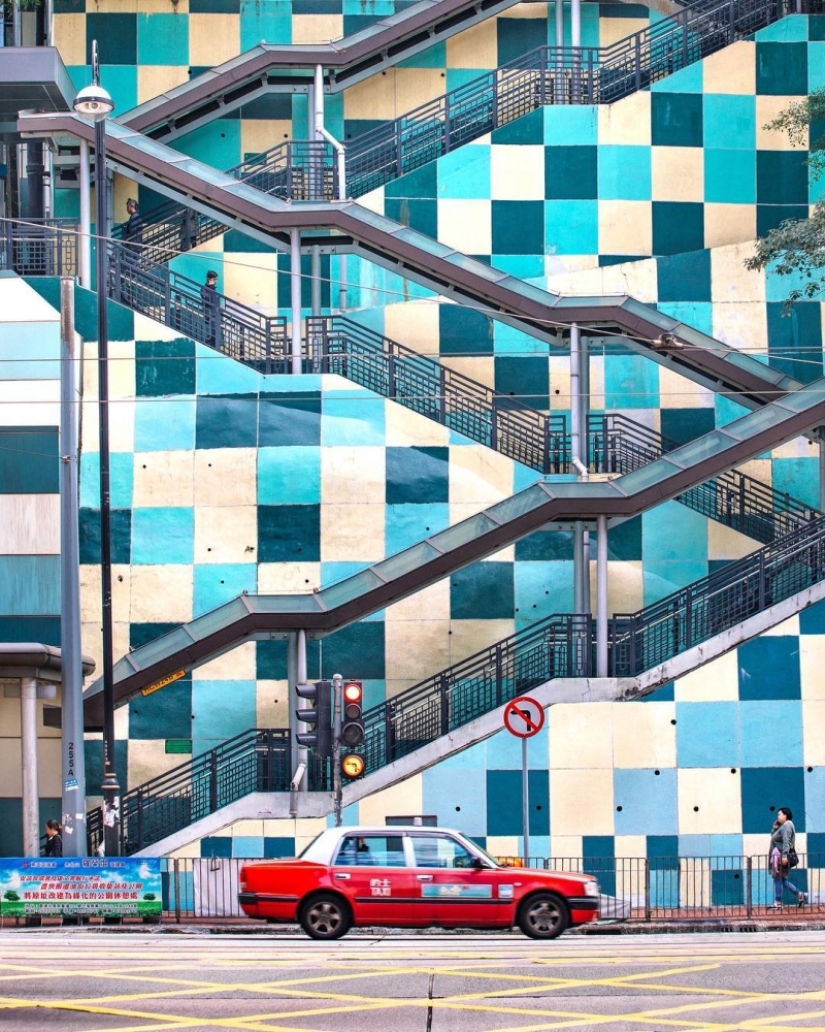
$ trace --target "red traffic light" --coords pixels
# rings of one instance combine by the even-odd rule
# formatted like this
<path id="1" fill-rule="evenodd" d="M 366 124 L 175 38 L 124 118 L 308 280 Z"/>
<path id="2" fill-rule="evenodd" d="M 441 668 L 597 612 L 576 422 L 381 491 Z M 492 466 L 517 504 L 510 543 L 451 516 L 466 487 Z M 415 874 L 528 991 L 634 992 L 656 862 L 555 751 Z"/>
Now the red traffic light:
<path id="1" fill-rule="evenodd" d="M 361 704 L 363 696 L 363 685 L 359 682 L 351 681 L 346 683 L 343 691 L 345 703 L 352 703 Z"/>

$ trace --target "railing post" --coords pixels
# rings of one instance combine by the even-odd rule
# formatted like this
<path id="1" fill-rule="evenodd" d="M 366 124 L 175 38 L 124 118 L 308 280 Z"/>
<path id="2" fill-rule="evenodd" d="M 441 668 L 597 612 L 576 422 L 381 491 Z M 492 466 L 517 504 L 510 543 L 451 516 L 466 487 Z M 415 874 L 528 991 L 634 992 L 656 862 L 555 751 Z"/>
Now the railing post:
<path id="1" fill-rule="evenodd" d="M 449 699 L 449 684 L 446 675 L 442 674 L 440 678 L 439 690 L 440 702 L 440 734 L 443 736 L 448 734 L 450 728 Z"/>
<path id="2" fill-rule="evenodd" d="M 138 849 L 142 849 L 144 844 L 143 808 L 143 789 L 138 787 L 137 794 L 137 833 Z"/>
<path id="3" fill-rule="evenodd" d="M 689 58 L 689 14 L 688 10 L 684 10 L 681 15 L 682 27 L 682 48 L 683 62 L 682 67 L 687 66 Z"/>
<path id="4" fill-rule="evenodd" d="M 180 889 L 181 882 L 180 877 L 179 859 L 175 858 L 173 862 L 174 878 L 175 906 L 175 921 L 179 924 L 181 920 Z"/>
<path id="5" fill-rule="evenodd" d="M 267 758 L 267 762 L 265 783 L 263 786 L 263 791 L 275 791 L 273 774 L 274 768 L 274 754 L 272 733 L 269 729 L 265 731 L 266 737 L 267 750 L 266 754 Z"/>
<path id="6" fill-rule="evenodd" d="M 765 561 L 764 556 L 764 552 L 760 550 L 759 557 L 758 594 L 758 607 L 760 611 L 765 608 L 766 596 Z"/>
<path id="7" fill-rule="evenodd" d="M 272 333 L 271 320 L 267 318 L 266 322 L 265 337 L 265 374 L 270 374 L 272 370 L 272 342 L 271 337 Z"/>
<path id="8" fill-rule="evenodd" d="M 498 444 L 498 396 L 494 393 L 491 399 L 490 448 L 496 449 Z"/>
<path id="9" fill-rule="evenodd" d="M 638 32 L 635 37 L 634 55 L 635 77 L 635 82 L 636 90 L 640 91 L 642 87 L 641 64 L 641 41 Z"/>
<path id="10" fill-rule="evenodd" d="M 444 96 L 444 114 L 443 147 L 443 154 L 449 153 L 451 146 L 450 105 L 450 96 L 448 92 Z"/>
<path id="11" fill-rule="evenodd" d="M 403 173 L 403 120 L 399 118 L 395 121 L 396 135 L 396 139 L 395 143 L 396 151 L 396 174 L 399 178 Z"/>
<path id="12" fill-rule="evenodd" d="M 495 667 L 496 689 L 496 706 L 502 705 L 504 701 L 503 694 L 503 673 L 502 650 L 500 644 L 495 647 Z"/>
<path id="13" fill-rule="evenodd" d="M 753 880 L 752 857 L 748 856 L 745 863 L 746 885 L 746 912 L 749 919 L 753 914 Z"/>
<path id="14" fill-rule="evenodd" d="M 646 922 L 650 922 L 651 918 L 651 909 L 650 874 L 650 862 L 649 858 L 644 858 L 644 918 Z"/>
<path id="15" fill-rule="evenodd" d="M 728 9 L 728 45 L 735 41 L 736 0 L 729 0 Z"/>
<path id="16" fill-rule="evenodd" d="M 393 348 L 391 346 L 387 353 L 387 380 L 388 398 L 395 398 L 397 393 L 396 386 L 396 379 L 395 356 Z"/>
<path id="17" fill-rule="evenodd" d="M 218 808 L 218 763 L 217 750 L 213 749 L 210 754 L 210 770 L 209 799 L 210 813 L 214 813 Z"/>

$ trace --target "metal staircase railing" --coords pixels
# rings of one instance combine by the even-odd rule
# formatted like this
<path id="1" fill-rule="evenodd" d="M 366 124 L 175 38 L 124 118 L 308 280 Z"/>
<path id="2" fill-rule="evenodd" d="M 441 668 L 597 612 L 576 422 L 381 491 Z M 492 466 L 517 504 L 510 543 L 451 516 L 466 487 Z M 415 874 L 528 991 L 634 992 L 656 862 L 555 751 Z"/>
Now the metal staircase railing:
<path id="1" fill-rule="evenodd" d="M 790 13 L 823 10 L 823 0 L 701 0 L 605 48 L 540 47 L 346 143 L 346 193 L 356 198 L 543 106 L 555 104 L 601 104 L 615 102 L 749 35 Z M 285 199 L 322 201 L 336 198 L 334 155 L 329 143 L 288 140 L 235 166 L 227 173 L 260 190 Z M 158 249 L 151 254 L 156 261 L 168 261 L 174 254 L 210 240 L 227 228 L 211 217 L 170 202 L 145 214 L 144 242 Z"/>
<path id="2" fill-rule="evenodd" d="M 555 678 L 588 677 L 593 673 L 596 643 L 592 617 L 566 614 L 549 616 L 433 676 L 364 712 L 366 739 L 362 749 L 368 775 L 502 705 L 506 702 Z M 745 620 L 825 579 L 825 515 L 787 536 L 633 614 L 617 614 L 609 623 L 609 674 L 614 677 L 638 675 L 734 627 Z M 287 791 L 290 778 L 288 729 L 252 729 L 123 795 L 122 800 L 122 850 L 126 854 L 145 848 L 253 791 Z M 331 790 L 329 763 L 315 760 L 310 768 L 310 789 Z M 103 830 L 99 809 L 89 813 L 90 849 L 97 850 Z"/>
<path id="3" fill-rule="evenodd" d="M 77 274 L 78 240 L 78 228 L 75 219 L 41 219 L 27 218 L 21 222 L 0 218 L 0 271 L 13 271 L 22 276 L 48 276 L 73 275 Z"/>

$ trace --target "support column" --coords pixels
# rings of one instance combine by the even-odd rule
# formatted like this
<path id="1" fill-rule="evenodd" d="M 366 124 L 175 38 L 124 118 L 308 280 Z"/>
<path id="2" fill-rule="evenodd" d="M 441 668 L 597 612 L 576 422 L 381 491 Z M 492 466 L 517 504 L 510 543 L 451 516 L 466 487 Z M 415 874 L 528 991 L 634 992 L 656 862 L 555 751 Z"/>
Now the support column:
<path id="1" fill-rule="evenodd" d="M 301 325 L 301 259 L 300 232 L 296 229 L 290 230 L 291 258 L 290 280 L 291 284 L 291 372 L 299 375 L 302 371 L 301 354 L 302 348 Z"/>
<path id="2" fill-rule="evenodd" d="M 62 696 L 61 773 L 64 856 L 87 856 L 86 816 L 85 799 L 86 793 L 82 686 L 83 682 L 80 613 L 78 509 L 78 460 L 77 421 L 80 396 L 77 390 L 73 293 L 73 279 L 63 276 L 60 285 L 61 349 L 60 487 L 61 526 L 61 612 Z"/>
<path id="3" fill-rule="evenodd" d="M 556 0 L 555 5 L 555 47 L 564 47 L 564 0 Z"/>
<path id="4" fill-rule="evenodd" d="M 570 412 L 572 469 L 577 472 L 582 463 L 581 348 L 581 339 L 578 324 L 572 323 L 570 333 Z M 574 612 L 578 614 L 585 612 L 585 576 L 584 523 L 577 520 L 574 524 L 573 539 L 574 584 Z"/>
<path id="5" fill-rule="evenodd" d="M 581 0 L 571 0 L 571 13 L 570 17 L 571 29 L 571 47 L 576 48 L 581 48 Z M 574 52 L 573 57 L 571 92 L 571 101 L 576 104 L 581 100 L 582 92 L 582 85 L 581 78 L 582 64 L 580 52 Z"/>
<path id="6" fill-rule="evenodd" d="M 608 569 L 607 520 L 605 516 L 598 516 L 597 521 L 597 562 L 596 585 L 597 591 L 596 614 L 597 659 L 596 677 L 608 677 Z"/>
<path id="7" fill-rule="evenodd" d="M 819 508 L 820 512 L 825 512 L 825 427 L 819 427 L 820 434 L 819 453 Z"/>
<path id="8" fill-rule="evenodd" d="M 23 677 L 21 681 L 21 729 L 23 854 L 27 857 L 39 857 L 39 802 L 37 760 L 37 682 L 35 678 Z"/>
<path id="9" fill-rule="evenodd" d="M 296 739 L 296 734 L 307 731 L 307 726 L 297 718 L 296 711 L 298 698 L 294 691 L 295 687 L 300 681 L 298 675 L 298 638 L 297 633 L 291 633 L 287 640 L 287 664 L 288 698 L 290 741 L 290 756 L 291 776 L 295 773 L 301 763 L 306 763 L 307 757 L 307 749 L 299 744 Z"/>
<path id="10" fill-rule="evenodd" d="M 80 148 L 79 180 L 80 194 L 80 239 L 79 243 L 80 265 L 80 278 L 81 286 L 87 289 L 92 289 L 91 268 L 91 204 L 90 151 L 89 144 L 85 141 L 81 141 Z"/>
<path id="11" fill-rule="evenodd" d="M 589 344 L 587 336 L 579 334 L 579 380 L 580 392 L 579 396 L 580 460 L 589 470 L 589 448 L 588 419 L 590 404 L 590 387 Z M 590 569 L 591 549 L 591 537 L 590 530 L 585 528 L 583 532 L 582 583 L 582 594 L 583 612 L 591 613 Z"/>
<path id="12" fill-rule="evenodd" d="M 313 317 L 320 317 L 322 306 L 321 256 L 321 250 L 319 245 L 313 245 L 311 249 L 311 313 Z"/>

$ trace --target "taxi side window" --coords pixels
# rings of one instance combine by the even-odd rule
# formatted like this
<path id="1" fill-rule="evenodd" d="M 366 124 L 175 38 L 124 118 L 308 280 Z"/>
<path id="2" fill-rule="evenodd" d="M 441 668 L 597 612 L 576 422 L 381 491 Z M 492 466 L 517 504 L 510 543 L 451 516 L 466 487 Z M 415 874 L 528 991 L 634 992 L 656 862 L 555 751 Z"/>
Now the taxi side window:
<path id="1" fill-rule="evenodd" d="M 449 838 L 439 837 L 416 836 L 412 838 L 415 858 L 415 867 L 421 867 L 451 869 L 470 869 L 473 864 L 473 856 L 459 843 Z"/>
<path id="2" fill-rule="evenodd" d="M 401 867 L 405 866 L 405 860 L 402 836 L 364 835 L 360 836 L 350 835 L 343 839 L 335 861 L 336 866 L 385 866 Z"/>

